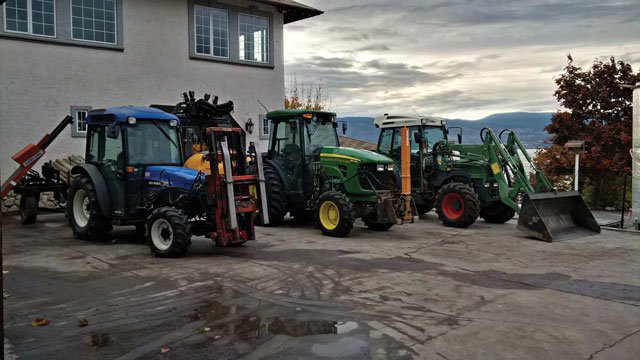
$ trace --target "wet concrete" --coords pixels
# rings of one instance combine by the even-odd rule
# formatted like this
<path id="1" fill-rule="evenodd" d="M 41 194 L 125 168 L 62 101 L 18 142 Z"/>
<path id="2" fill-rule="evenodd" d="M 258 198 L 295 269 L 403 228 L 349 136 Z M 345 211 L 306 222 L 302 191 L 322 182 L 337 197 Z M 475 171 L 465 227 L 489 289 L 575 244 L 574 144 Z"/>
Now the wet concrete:
<path id="1" fill-rule="evenodd" d="M 554 244 L 528 240 L 515 230 L 515 223 L 492 225 L 480 221 L 467 230 L 442 228 L 429 213 L 418 223 L 394 228 L 387 232 L 372 232 L 358 224 L 348 239 L 323 238 L 314 227 L 289 223 L 279 228 L 258 228 L 259 240 L 238 248 L 214 248 L 209 240 L 196 238 L 185 259 L 156 259 L 130 229 L 118 229 L 110 241 L 97 243 L 75 240 L 61 215 L 43 215 L 35 226 L 22 226 L 13 219 L 4 219 L 5 288 L 10 295 L 5 301 L 5 332 L 12 351 L 21 358 L 158 359 L 262 359 L 317 358 L 380 359 L 431 358 L 456 359 L 479 358 L 633 358 L 640 350 L 640 236 L 616 231 Z M 29 324 L 37 317 L 48 317 L 50 325 L 34 328 Z M 87 319 L 88 326 L 79 327 L 80 319 Z"/>

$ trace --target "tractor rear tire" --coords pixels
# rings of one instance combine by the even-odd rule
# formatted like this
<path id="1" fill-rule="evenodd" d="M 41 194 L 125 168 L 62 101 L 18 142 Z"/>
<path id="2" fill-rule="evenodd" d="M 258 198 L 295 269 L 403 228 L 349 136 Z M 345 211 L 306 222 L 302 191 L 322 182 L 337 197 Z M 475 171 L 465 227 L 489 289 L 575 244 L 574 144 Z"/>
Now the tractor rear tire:
<path id="1" fill-rule="evenodd" d="M 186 216 L 178 209 L 171 207 L 162 207 L 153 211 L 148 218 L 147 225 L 147 236 L 148 244 L 152 252 L 158 257 L 173 258 L 183 256 L 187 251 L 188 247 L 191 243 L 191 238 L 190 225 Z"/>
<path id="2" fill-rule="evenodd" d="M 515 215 L 515 210 L 502 202 L 498 203 L 492 204 L 481 209 L 480 213 L 480 217 L 484 219 L 485 222 L 496 224 L 502 224 L 512 219 Z"/>
<path id="3" fill-rule="evenodd" d="M 72 180 L 69 189 L 66 210 L 69 223 L 74 235 L 78 238 L 84 240 L 106 240 L 112 228 L 112 226 L 109 218 L 104 216 L 98 202 L 95 188 L 91 180 L 86 177 L 82 177 Z"/>
<path id="4" fill-rule="evenodd" d="M 479 215 L 480 209 L 480 202 L 477 195 L 471 187 L 463 183 L 454 182 L 444 185 L 439 191 L 436 198 L 436 211 L 439 218 L 445 226 L 461 228 L 466 228 L 475 222 Z"/>
<path id="5" fill-rule="evenodd" d="M 265 163 L 263 166 L 266 185 L 268 213 L 269 215 L 269 225 L 276 226 L 281 224 L 288 211 L 287 208 L 287 195 L 285 192 L 285 187 L 282 179 L 274 167 L 270 163 Z"/>
<path id="6" fill-rule="evenodd" d="M 388 230 L 396 224 L 392 223 L 379 223 L 370 221 L 365 218 L 362 219 L 364 223 L 370 230 L 377 231 L 386 231 Z"/>
<path id="7" fill-rule="evenodd" d="M 23 195 L 20 200 L 20 208 L 21 220 L 23 225 L 28 225 L 33 224 L 36 222 L 38 207 L 39 194 L 37 195 Z"/>
<path id="8" fill-rule="evenodd" d="M 335 237 L 343 237 L 349 234 L 353 227 L 354 220 L 353 209 L 353 205 L 344 194 L 336 191 L 328 191 L 321 195 L 316 204 L 316 220 L 320 228 L 324 235 Z"/>

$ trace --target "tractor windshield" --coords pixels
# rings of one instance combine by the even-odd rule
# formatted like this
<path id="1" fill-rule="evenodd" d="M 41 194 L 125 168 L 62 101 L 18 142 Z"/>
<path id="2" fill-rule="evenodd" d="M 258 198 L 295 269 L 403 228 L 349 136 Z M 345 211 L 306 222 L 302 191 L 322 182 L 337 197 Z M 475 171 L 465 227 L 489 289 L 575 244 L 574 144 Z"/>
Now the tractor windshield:
<path id="1" fill-rule="evenodd" d="M 173 164 L 180 165 L 181 161 L 177 128 L 170 126 L 167 121 L 161 121 L 139 120 L 138 123 L 132 126 L 127 126 L 128 163 L 132 165 L 136 164 L 155 165 L 165 164 L 169 165 Z"/>
<path id="2" fill-rule="evenodd" d="M 424 127 L 423 130 L 424 138 L 427 142 L 429 148 L 429 152 L 432 149 L 435 144 L 441 140 L 445 139 L 445 136 L 442 128 L 440 127 Z"/>
<path id="3" fill-rule="evenodd" d="M 316 150 L 324 146 L 339 146 L 337 135 L 333 121 L 329 120 L 322 120 L 318 119 L 306 124 L 306 131 L 308 149 L 309 149 L 308 153 L 312 153 Z"/>

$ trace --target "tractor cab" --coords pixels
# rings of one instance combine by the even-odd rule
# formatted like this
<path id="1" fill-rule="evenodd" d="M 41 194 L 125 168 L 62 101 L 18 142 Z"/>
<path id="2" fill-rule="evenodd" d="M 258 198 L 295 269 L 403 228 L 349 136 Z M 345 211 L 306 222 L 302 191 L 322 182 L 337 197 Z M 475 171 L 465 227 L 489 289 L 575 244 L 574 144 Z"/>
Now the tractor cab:
<path id="1" fill-rule="evenodd" d="M 411 141 L 411 152 L 413 157 L 418 155 L 421 143 L 428 154 L 431 152 L 436 144 L 443 140 L 448 141 L 449 130 L 446 126 L 446 119 L 427 116 L 428 117 L 402 116 L 404 115 L 394 116 L 384 115 L 375 119 L 375 126 L 381 129 L 378 145 L 378 152 L 391 157 L 395 160 L 399 162 L 401 151 L 401 131 L 405 126 L 409 128 L 409 134 Z M 461 142 L 461 133 L 458 137 L 458 142 Z"/>
<path id="2" fill-rule="evenodd" d="M 312 184 L 311 175 L 314 157 L 318 157 L 322 148 L 327 146 L 332 147 L 339 147 L 339 142 L 336 130 L 337 126 L 335 113 L 328 112 L 301 110 L 280 110 L 271 112 L 268 115 L 272 125 L 272 136 L 269 143 L 268 158 L 275 163 L 282 171 L 290 192 L 293 196 L 304 197 L 304 193 L 310 192 Z"/>
<path id="3" fill-rule="evenodd" d="M 400 166 L 401 158 L 401 134 L 404 127 L 408 127 L 409 131 L 409 138 L 411 142 L 411 169 L 420 169 L 424 167 L 425 162 L 432 163 L 431 151 L 442 141 L 448 141 L 449 130 L 446 126 L 446 119 L 428 116 L 426 117 L 420 117 L 401 115 L 385 115 L 375 118 L 375 126 L 381 129 L 377 148 L 377 152 L 388 156 L 393 159 L 397 166 Z M 424 187 L 424 180 L 420 171 L 412 171 L 412 188 L 417 189 Z M 461 142 L 461 132 L 458 136 L 458 142 Z"/>
<path id="4" fill-rule="evenodd" d="M 182 158 L 177 117 L 157 109 L 130 106 L 104 109 L 91 111 L 87 117 L 86 163 L 92 165 L 91 169 L 97 169 L 104 180 L 109 199 L 105 203 L 110 204 L 110 213 L 115 218 L 135 219 L 137 215 L 144 216 L 141 210 L 141 196 L 146 168 L 150 166 L 182 166 Z"/>

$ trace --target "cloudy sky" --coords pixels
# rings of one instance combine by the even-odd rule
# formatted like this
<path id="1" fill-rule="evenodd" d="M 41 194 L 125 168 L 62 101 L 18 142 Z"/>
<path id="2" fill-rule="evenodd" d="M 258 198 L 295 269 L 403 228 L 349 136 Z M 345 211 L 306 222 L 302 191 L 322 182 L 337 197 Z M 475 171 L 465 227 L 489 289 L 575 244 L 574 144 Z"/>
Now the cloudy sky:
<path id="1" fill-rule="evenodd" d="M 331 100 L 332 109 L 342 115 L 377 115 L 385 112 L 430 114 L 454 118 L 478 119 L 492 113 L 514 111 L 554 111 L 558 108 L 552 93 L 556 87 L 552 79 L 559 74 L 566 63 L 566 54 L 571 53 L 576 63 L 587 66 L 596 58 L 605 59 L 611 55 L 631 63 L 636 70 L 640 67 L 640 0 L 430 0 L 299 0 L 325 11 L 323 15 L 285 26 L 285 71 L 289 79 L 294 75 L 300 83 L 321 83 Z"/>

